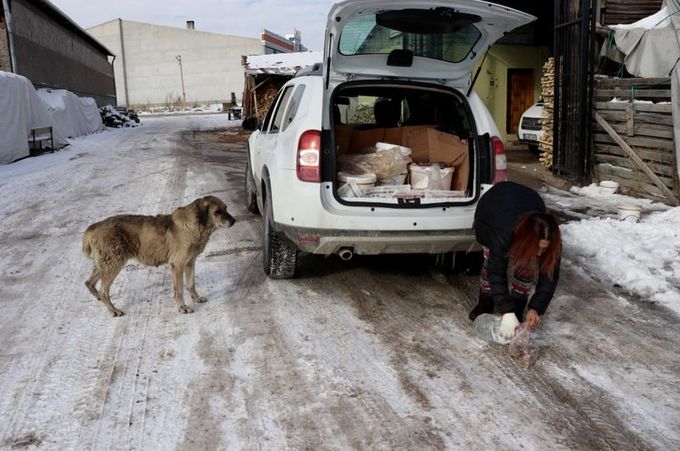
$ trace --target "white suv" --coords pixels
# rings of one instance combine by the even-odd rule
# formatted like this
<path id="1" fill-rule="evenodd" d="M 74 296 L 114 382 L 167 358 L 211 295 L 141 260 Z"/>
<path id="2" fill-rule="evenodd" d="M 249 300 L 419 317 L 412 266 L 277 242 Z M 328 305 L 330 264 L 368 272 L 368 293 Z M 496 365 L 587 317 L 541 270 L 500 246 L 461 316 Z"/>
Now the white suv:
<path id="1" fill-rule="evenodd" d="M 527 144 L 531 152 L 537 155 L 539 154 L 539 145 L 543 135 L 542 127 L 542 122 L 544 115 L 544 101 L 541 99 L 524 112 L 521 117 L 518 132 L 518 136 L 521 142 Z"/>
<path id="2" fill-rule="evenodd" d="M 352 0 L 336 4 L 329 13 L 323 62 L 287 82 L 279 92 L 261 126 L 249 137 L 245 189 L 248 210 L 262 212 L 264 232 L 263 265 L 265 273 L 273 278 L 293 278 L 298 251 L 324 255 L 337 254 L 345 260 L 355 254 L 471 252 L 478 249 L 472 227 L 475 208 L 480 197 L 494 182 L 505 179 L 506 162 L 502 140 L 491 116 L 477 94 L 472 91 L 472 71 L 492 43 L 509 31 L 536 19 L 531 15 L 503 6 L 475 0 L 437 1 L 401 0 Z M 439 183 L 416 190 L 416 169 L 422 183 L 422 173 Z M 396 178 L 378 179 L 388 166 Z M 377 181 L 379 186 L 357 185 L 359 180 Z"/>

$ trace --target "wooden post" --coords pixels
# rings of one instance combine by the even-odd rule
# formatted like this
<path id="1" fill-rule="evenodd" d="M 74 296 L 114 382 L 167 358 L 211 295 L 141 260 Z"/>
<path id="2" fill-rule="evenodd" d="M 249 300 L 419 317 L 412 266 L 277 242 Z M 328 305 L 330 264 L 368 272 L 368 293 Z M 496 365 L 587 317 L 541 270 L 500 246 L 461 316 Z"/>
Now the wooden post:
<path id="1" fill-rule="evenodd" d="M 625 141 L 606 121 L 599 113 L 595 111 L 594 116 L 595 119 L 602 127 L 638 166 L 653 182 L 670 201 L 677 205 L 679 202 L 678 198 L 673 193 L 663 182 L 643 161 Z"/>
<path id="2" fill-rule="evenodd" d="M 633 136 L 635 135 L 634 126 L 634 112 L 633 103 L 631 102 L 626 105 L 626 113 L 627 135 L 629 136 Z"/>

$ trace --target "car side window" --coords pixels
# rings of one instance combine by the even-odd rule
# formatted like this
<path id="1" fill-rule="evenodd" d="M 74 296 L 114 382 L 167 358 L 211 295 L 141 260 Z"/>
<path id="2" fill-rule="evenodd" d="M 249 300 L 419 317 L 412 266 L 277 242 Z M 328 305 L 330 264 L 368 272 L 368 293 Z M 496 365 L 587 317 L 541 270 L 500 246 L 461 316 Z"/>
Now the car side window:
<path id="1" fill-rule="evenodd" d="M 280 130 L 283 119 L 285 109 L 289 99 L 293 91 L 293 86 L 288 86 L 284 90 L 280 100 L 277 105 L 274 114 L 271 126 L 269 130 L 270 133 L 276 133 Z"/>
<path id="2" fill-rule="evenodd" d="M 265 133 L 268 131 L 274 111 L 278 102 L 281 97 L 282 92 L 280 91 L 276 96 L 271 104 L 269 109 L 261 125 L 260 130 Z"/>
<path id="3" fill-rule="evenodd" d="M 290 101 L 282 124 L 281 131 L 283 131 L 287 128 L 289 124 L 293 122 L 299 107 L 305 89 L 305 85 L 299 85 L 295 90 L 292 96 Z"/>

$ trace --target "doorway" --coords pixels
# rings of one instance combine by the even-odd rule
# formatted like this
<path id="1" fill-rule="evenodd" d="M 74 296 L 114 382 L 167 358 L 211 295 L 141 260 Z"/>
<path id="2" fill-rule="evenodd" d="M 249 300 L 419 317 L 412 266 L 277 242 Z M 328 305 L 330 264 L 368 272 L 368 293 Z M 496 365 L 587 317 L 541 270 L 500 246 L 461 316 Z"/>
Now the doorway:
<path id="1" fill-rule="evenodd" d="M 506 131 L 509 135 L 517 133 L 520 120 L 523 113 L 534 104 L 534 95 L 535 91 L 534 76 L 534 69 L 508 69 L 508 76 L 507 112 L 506 125 Z"/>

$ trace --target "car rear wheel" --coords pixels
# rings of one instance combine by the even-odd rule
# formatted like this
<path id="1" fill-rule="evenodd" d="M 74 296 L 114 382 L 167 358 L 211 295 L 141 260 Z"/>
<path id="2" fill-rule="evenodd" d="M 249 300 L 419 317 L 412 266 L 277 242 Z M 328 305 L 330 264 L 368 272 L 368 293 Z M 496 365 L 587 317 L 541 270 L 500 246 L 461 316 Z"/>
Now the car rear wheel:
<path id="1" fill-rule="evenodd" d="M 273 279 L 285 279 L 292 278 L 295 272 L 297 256 L 297 250 L 275 234 L 272 224 L 272 209 L 268 199 L 264 199 L 266 203 L 264 209 L 263 226 L 264 232 L 263 241 L 263 268 L 266 275 Z"/>
<path id="2" fill-rule="evenodd" d="M 254 179 L 252 173 L 249 155 L 246 162 L 245 177 L 245 201 L 247 210 L 252 213 L 258 213 L 257 196 L 254 183 Z"/>

